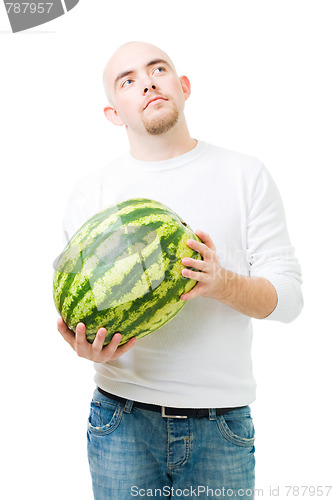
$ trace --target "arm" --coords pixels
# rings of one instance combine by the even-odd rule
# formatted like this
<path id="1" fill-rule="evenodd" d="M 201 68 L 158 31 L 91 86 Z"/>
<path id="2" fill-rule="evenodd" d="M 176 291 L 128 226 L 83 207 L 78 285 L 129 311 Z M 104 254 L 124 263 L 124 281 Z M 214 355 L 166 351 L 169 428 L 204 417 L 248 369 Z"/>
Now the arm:
<path id="1" fill-rule="evenodd" d="M 201 253 L 204 261 L 183 260 L 183 265 L 197 268 L 200 272 L 183 269 L 183 275 L 198 280 L 198 284 L 188 293 L 180 297 L 184 300 L 200 295 L 216 299 L 241 312 L 252 317 L 289 322 L 297 317 L 303 306 L 303 298 L 301 290 L 301 269 L 294 254 L 294 249 L 290 243 L 282 200 L 275 184 L 268 171 L 263 166 L 256 176 L 251 177 L 249 181 L 246 198 L 247 214 L 247 246 L 246 250 L 248 265 L 248 276 L 243 276 L 225 269 L 220 265 L 215 247 L 209 235 L 201 231 L 196 231 L 203 243 L 199 245 L 192 240 L 188 240 L 188 245 Z"/>
<path id="2" fill-rule="evenodd" d="M 244 314 L 256 318 L 264 318 L 271 314 L 277 304 L 277 294 L 275 288 L 267 279 L 258 277 L 248 277 L 226 270 L 219 263 L 215 247 L 209 235 L 201 231 L 195 232 L 203 242 L 201 243 L 194 240 L 188 240 L 187 244 L 202 255 L 203 260 L 197 260 L 189 258 L 185 258 L 181 261 L 184 265 L 198 269 L 198 271 L 193 271 L 189 269 L 183 269 L 182 273 L 185 277 L 194 279 L 198 281 L 197 285 L 188 293 L 181 296 L 181 300 L 187 300 L 199 295 L 209 297 L 222 302 Z"/>
<path id="3" fill-rule="evenodd" d="M 224 270 L 226 279 L 224 284 L 221 288 L 221 295 L 216 299 L 246 315 L 259 319 L 265 318 L 271 314 L 276 307 L 278 299 L 276 291 L 274 287 L 267 279 L 258 277 L 248 277 L 230 272 Z"/>

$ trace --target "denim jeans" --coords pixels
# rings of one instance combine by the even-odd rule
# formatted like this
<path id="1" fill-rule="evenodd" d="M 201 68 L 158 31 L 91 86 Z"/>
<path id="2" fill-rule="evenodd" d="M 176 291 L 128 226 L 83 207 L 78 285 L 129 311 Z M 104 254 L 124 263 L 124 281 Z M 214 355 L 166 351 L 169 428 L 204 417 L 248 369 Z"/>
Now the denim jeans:
<path id="1" fill-rule="evenodd" d="M 249 406 L 233 410 L 221 416 L 216 416 L 215 410 L 211 410 L 208 417 L 178 419 L 162 417 L 160 413 L 138 408 L 129 400 L 124 404 L 103 395 L 96 389 L 91 402 L 87 433 L 88 457 L 95 500 L 120 500 L 160 498 L 164 499 L 211 498 L 253 499 L 255 482 L 254 429 Z"/>

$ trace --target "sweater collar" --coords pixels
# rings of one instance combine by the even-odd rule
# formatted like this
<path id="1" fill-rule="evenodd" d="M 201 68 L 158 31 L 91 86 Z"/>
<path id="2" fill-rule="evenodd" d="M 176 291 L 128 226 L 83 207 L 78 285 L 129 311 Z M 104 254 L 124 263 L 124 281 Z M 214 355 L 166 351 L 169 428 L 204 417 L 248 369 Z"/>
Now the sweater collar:
<path id="1" fill-rule="evenodd" d="M 170 159 L 154 162 L 148 162 L 135 159 L 129 152 L 123 155 L 123 160 L 127 165 L 132 167 L 137 170 L 148 171 L 154 171 L 159 172 L 163 170 L 175 169 L 181 167 L 197 158 L 203 153 L 206 148 L 207 144 L 205 142 L 198 140 L 197 144 L 193 149 L 182 155 Z"/>

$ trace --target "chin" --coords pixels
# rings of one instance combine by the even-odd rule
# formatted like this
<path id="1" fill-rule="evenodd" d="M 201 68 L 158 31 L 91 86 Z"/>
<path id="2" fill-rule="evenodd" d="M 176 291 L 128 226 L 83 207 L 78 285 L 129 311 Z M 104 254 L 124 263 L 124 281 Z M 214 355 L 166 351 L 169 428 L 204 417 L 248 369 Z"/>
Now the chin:
<path id="1" fill-rule="evenodd" d="M 169 114 L 168 112 L 168 116 L 151 118 L 150 120 L 146 119 L 142 120 L 145 127 L 146 131 L 152 135 L 159 135 L 164 133 L 168 131 L 174 127 L 178 121 L 179 115 L 178 111 L 175 106 Z"/>

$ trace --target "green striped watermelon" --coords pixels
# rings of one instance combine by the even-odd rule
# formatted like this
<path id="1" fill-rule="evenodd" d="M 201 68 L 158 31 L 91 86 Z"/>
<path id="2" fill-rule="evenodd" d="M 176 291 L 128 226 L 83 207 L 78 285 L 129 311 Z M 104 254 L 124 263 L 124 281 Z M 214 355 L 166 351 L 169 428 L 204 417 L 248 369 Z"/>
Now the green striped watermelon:
<path id="1" fill-rule="evenodd" d="M 87 340 L 92 343 L 99 327 L 104 327 L 108 330 L 104 345 L 108 344 L 115 333 L 119 331 L 122 335 L 121 345 L 125 343 L 133 336 L 139 338 L 147 335 L 159 328 L 173 318 L 187 302 L 180 300 L 180 296 L 193 288 L 197 282 L 182 276 L 181 272 L 184 267 L 180 259 L 186 257 L 201 259 L 201 255 L 188 247 L 186 243 L 188 237 L 200 241 L 193 231 L 168 207 L 156 201 L 140 198 L 124 201 L 100 211 L 86 222 L 73 236 L 58 259 L 54 276 L 53 292 L 56 308 L 70 329 L 75 332 L 76 326 L 79 322 L 85 323 Z"/>

